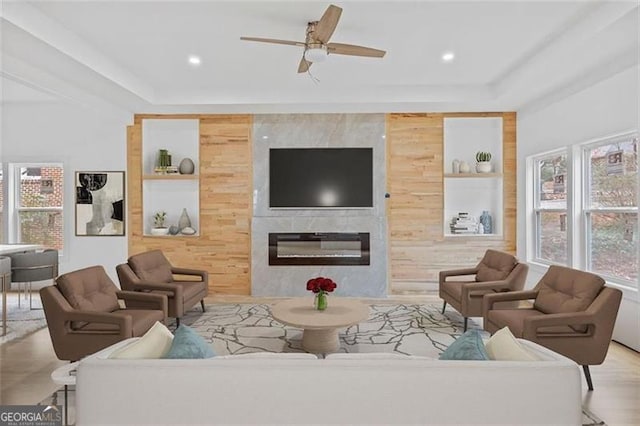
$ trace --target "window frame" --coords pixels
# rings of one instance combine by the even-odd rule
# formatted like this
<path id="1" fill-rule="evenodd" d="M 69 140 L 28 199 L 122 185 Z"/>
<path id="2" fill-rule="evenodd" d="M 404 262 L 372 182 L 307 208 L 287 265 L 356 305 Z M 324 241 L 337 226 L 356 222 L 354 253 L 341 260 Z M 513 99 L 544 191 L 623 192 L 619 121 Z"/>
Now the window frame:
<path id="1" fill-rule="evenodd" d="M 531 246 L 533 255 L 529 257 L 531 261 L 548 266 L 553 265 L 571 266 L 572 262 L 571 249 L 571 233 L 570 204 L 569 193 L 571 178 L 571 159 L 569 151 L 566 147 L 534 155 L 530 157 L 530 163 L 532 171 L 532 180 L 533 185 L 531 207 L 532 214 L 531 225 L 532 244 Z M 553 157 L 561 156 L 565 155 L 567 166 L 567 175 L 565 183 L 566 193 L 565 208 L 558 208 L 543 207 L 540 205 L 541 193 L 541 173 L 540 162 Z M 558 262 L 543 258 L 541 255 L 542 244 L 541 243 L 542 230 L 541 221 L 542 213 L 562 213 L 564 212 L 566 216 L 567 246 L 566 258 L 568 262 L 564 263 Z"/>
<path id="2" fill-rule="evenodd" d="M 579 145 L 580 153 L 579 157 L 581 165 L 582 179 L 583 185 L 575 189 L 581 193 L 582 201 L 580 208 L 580 215 L 582 223 L 581 230 L 581 243 L 584 248 L 582 261 L 585 270 L 595 273 L 603 277 L 606 281 L 618 284 L 624 287 L 639 289 L 638 280 L 631 280 L 592 269 L 592 255 L 591 251 L 592 233 L 592 216 L 596 214 L 619 213 L 632 213 L 636 215 L 636 221 L 640 221 L 638 213 L 638 204 L 634 207 L 594 207 L 591 202 L 591 163 L 590 154 L 592 150 L 598 147 L 612 144 L 630 139 L 640 141 L 640 137 L 638 131 L 631 131 L 592 140 Z M 638 164 L 638 157 L 636 157 L 636 169 L 640 172 L 640 164 Z M 636 191 L 640 190 L 640 182 L 637 185 Z M 636 176 L 637 183 L 639 181 L 639 176 Z M 640 226 L 636 227 L 640 230 Z"/>
<path id="3" fill-rule="evenodd" d="M 8 241 L 12 243 L 23 243 L 22 239 L 20 221 L 20 213 L 25 212 L 58 212 L 61 216 L 62 234 L 62 247 L 58 250 L 60 258 L 63 256 L 67 243 L 67 239 L 66 218 L 64 212 L 64 206 L 67 193 L 65 185 L 66 179 L 65 172 L 66 168 L 64 163 L 60 161 L 39 161 L 37 162 L 11 162 L 7 163 L 8 171 L 6 178 L 7 198 L 7 203 Z M 63 197 L 60 207 L 23 207 L 20 200 L 21 194 L 21 168 L 42 168 L 45 167 L 58 167 L 62 169 L 63 174 L 61 190 Z"/>

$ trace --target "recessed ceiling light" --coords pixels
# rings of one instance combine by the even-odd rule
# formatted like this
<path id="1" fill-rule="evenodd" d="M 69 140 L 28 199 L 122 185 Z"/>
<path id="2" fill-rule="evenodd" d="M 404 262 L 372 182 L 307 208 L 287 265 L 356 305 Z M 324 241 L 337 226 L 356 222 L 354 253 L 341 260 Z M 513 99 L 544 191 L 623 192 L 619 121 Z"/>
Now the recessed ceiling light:
<path id="1" fill-rule="evenodd" d="M 454 60 L 455 56 L 456 55 L 452 52 L 445 52 L 442 56 L 442 57 L 443 62 L 450 62 Z"/>
<path id="2" fill-rule="evenodd" d="M 196 66 L 200 65 L 201 63 L 201 58 L 198 56 L 194 55 L 190 55 L 188 59 L 188 61 L 191 65 Z"/>
<path id="3" fill-rule="evenodd" d="M 263 141 L 264 140 L 267 140 L 269 137 L 266 135 L 262 136 Z"/>

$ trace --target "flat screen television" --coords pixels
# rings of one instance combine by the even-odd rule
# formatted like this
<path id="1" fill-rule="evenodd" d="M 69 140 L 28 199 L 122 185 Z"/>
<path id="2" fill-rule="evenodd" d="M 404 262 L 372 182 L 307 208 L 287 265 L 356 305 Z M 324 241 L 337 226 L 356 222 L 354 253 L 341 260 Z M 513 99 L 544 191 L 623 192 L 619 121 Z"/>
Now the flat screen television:
<path id="1" fill-rule="evenodd" d="M 270 192 L 269 203 L 271 208 L 362 208 L 373 207 L 373 148 L 272 148 L 270 152 L 269 160 Z"/>

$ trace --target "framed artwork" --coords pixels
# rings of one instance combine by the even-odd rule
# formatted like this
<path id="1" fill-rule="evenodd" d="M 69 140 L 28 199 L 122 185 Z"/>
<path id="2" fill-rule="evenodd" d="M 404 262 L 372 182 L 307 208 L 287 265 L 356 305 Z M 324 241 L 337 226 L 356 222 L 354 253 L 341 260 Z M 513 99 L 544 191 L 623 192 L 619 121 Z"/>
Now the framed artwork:
<path id="1" fill-rule="evenodd" d="M 75 236 L 125 236 L 125 171 L 76 171 L 74 184 L 76 193 L 75 214 Z"/>

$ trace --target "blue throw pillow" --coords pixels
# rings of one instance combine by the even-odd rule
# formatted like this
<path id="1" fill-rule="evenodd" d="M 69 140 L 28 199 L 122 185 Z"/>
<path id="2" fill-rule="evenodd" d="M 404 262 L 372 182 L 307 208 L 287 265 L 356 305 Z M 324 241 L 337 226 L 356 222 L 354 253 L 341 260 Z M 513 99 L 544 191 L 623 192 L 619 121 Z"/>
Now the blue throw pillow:
<path id="1" fill-rule="evenodd" d="M 210 358 L 216 356 L 211 346 L 199 335 L 191 328 L 184 325 L 180 325 L 175 332 L 173 340 L 170 348 L 163 358 L 174 359 L 195 359 Z"/>
<path id="2" fill-rule="evenodd" d="M 440 360 L 488 360 L 490 359 L 486 351 L 480 332 L 477 330 L 469 330 L 453 342 L 439 357 Z"/>

